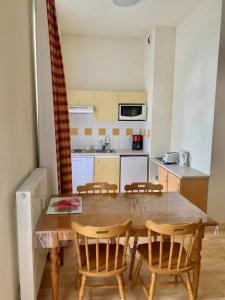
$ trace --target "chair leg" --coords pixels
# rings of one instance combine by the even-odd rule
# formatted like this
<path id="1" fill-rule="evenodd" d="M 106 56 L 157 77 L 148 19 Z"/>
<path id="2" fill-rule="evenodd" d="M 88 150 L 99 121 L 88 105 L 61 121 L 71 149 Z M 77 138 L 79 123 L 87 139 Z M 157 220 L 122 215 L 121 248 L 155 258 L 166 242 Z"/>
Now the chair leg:
<path id="1" fill-rule="evenodd" d="M 132 279 L 132 286 L 134 287 L 136 283 L 137 277 L 139 273 L 142 266 L 143 260 L 143 259 L 141 256 L 138 262 L 137 266 Z"/>
<path id="2" fill-rule="evenodd" d="M 153 300 L 154 296 L 155 288 L 156 283 L 157 275 L 156 273 L 152 273 L 151 282 L 149 290 L 149 295 L 148 300 Z"/>
<path id="3" fill-rule="evenodd" d="M 82 276 L 77 270 L 76 273 L 74 285 L 75 289 L 78 289 L 79 292 L 80 283 L 80 279 Z"/>
<path id="4" fill-rule="evenodd" d="M 122 300 L 126 300 L 126 298 L 124 288 L 123 279 L 122 274 L 118 274 L 120 275 L 117 275 L 117 279 L 119 287 L 119 291 L 121 299 Z"/>
<path id="5" fill-rule="evenodd" d="M 177 284 L 179 283 L 179 277 L 180 276 L 176 275 L 174 277 L 174 283 Z"/>
<path id="6" fill-rule="evenodd" d="M 192 282 L 191 284 L 190 275 L 188 271 L 187 273 L 185 273 L 186 280 L 186 284 L 189 295 L 189 299 L 192 300 L 194 300 L 194 296 Z"/>
<path id="7" fill-rule="evenodd" d="M 134 245 L 133 245 L 131 258 L 130 267 L 129 278 L 131 281 L 132 277 L 133 271 L 135 260 L 136 253 L 137 249 L 138 240 L 138 236 L 135 236 L 134 239 Z"/>
<path id="8" fill-rule="evenodd" d="M 82 275 L 81 281 L 81 285 L 79 291 L 79 300 L 83 300 L 84 296 L 85 285 L 86 281 L 86 276 Z"/>

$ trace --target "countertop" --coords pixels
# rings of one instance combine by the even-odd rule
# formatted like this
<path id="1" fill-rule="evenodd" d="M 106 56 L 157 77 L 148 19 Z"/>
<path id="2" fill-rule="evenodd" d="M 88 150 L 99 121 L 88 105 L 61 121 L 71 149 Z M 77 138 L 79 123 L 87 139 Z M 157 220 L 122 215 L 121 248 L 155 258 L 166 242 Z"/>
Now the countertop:
<path id="1" fill-rule="evenodd" d="M 155 158 L 151 158 L 150 161 L 162 167 L 172 173 L 176 176 L 180 178 L 209 178 L 209 175 L 203 173 L 197 170 L 187 166 L 180 166 L 177 164 L 167 165 L 165 164 L 161 161 Z"/>
<path id="2" fill-rule="evenodd" d="M 88 151 L 81 153 L 73 153 L 72 151 L 72 156 L 138 156 L 149 155 L 148 153 L 142 150 L 123 149 L 122 149 L 113 149 L 116 151 L 112 153 L 103 153 Z"/>

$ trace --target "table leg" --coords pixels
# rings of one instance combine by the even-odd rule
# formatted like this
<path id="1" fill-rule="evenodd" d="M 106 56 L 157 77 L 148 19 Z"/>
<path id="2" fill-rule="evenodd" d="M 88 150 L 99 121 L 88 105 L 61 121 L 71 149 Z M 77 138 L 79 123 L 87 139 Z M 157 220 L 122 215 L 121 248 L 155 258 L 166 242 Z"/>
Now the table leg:
<path id="1" fill-rule="evenodd" d="M 194 295 L 194 299 L 197 299 L 199 283 L 200 275 L 201 259 L 202 241 L 204 237 L 205 226 L 201 226 L 201 228 L 200 228 L 196 244 L 196 249 L 194 261 L 195 259 L 195 261 L 193 273 L 193 283 Z"/>
<path id="2" fill-rule="evenodd" d="M 134 239 L 134 246 L 133 244 L 131 259 L 130 266 L 129 279 L 132 280 L 133 268 L 134 268 L 135 258 L 137 247 L 138 240 L 138 236 L 135 236 Z"/>
<path id="3" fill-rule="evenodd" d="M 51 270 L 51 282 L 52 296 L 52 300 L 58 300 L 58 248 L 51 248 L 50 251 Z"/>

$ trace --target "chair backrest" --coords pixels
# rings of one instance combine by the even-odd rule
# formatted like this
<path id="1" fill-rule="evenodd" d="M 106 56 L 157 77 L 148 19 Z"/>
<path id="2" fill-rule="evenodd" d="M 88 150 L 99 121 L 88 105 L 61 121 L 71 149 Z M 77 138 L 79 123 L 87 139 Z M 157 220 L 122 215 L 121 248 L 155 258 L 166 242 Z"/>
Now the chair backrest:
<path id="1" fill-rule="evenodd" d="M 72 225 L 75 235 L 75 245 L 79 268 L 82 269 L 81 247 L 85 247 L 85 256 L 87 271 L 91 271 L 93 273 L 106 272 L 113 271 L 110 269 L 109 271 L 110 260 L 112 257 L 112 253 L 110 250 L 110 244 L 112 240 L 115 246 L 113 256 L 114 261 L 113 268 L 114 271 L 120 269 L 126 265 L 126 254 L 128 245 L 129 237 L 129 232 L 132 222 L 129 220 L 125 222 L 126 223 L 111 226 L 101 227 L 83 226 L 77 222 L 73 222 Z M 88 244 L 90 240 L 92 245 L 94 243 L 96 244 L 95 253 L 95 260 L 96 264 L 94 269 L 90 269 L 91 262 Z M 122 260 L 119 261 L 119 255 L 120 241 L 123 237 L 123 246 Z M 100 252 L 100 247 L 103 242 L 106 245 L 104 253 Z M 101 262 L 101 268 L 100 265 L 100 255 L 104 257 L 104 263 Z M 82 241 L 84 241 L 84 245 L 82 245 Z M 101 239 L 101 245 L 99 242 Z M 93 253 L 92 256 L 93 259 Z"/>
<path id="2" fill-rule="evenodd" d="M 125 188 L 126 193 L 133 193 L 146 192 L 144 193 L 151 192 L 149 193 L 156 192 L 161 192 L 163 188 L 164 187 L 160 184 L 153 184 L 149 182 L 135 182 L 129 185 L 125 185 L 124 190 Z"/>
<path id="3" fill-rule="evenodd" d="M 193 264 L 192 263 L 193 254 L 196 249 L 196 242 L 198 237 L 199 229 L 202 223 L 202 219 L 197 219 L 194 223 L 190 224 L 180 224 L 176 225 L 170 224 L 157 224 L 149 220 L 144 223 L 148 229 L 148 253 L 149 267 L 152 267 L 169 271 L 183 271 L 190 268 Z M 156 234 L 157 232 L 158 236 L 158 244 L 156 249 L 158 252 L 158 256 L 157 264 L 153 256 L 153 248 L 155 244 L 153 245 Z"/>
<path id="4" fill-rule="evenodd" d="M 106 182 L 97 182 L 93 183 L 88 183 L 83 186 L 79 186 L 77 187 L 77 191 L 80 193 L 85 193 L 85 194 L 89 193 L 93 194 L 96 193 L 116 193 L 116 192 L 118 188 L 117 184 L 110 184 Z"/>

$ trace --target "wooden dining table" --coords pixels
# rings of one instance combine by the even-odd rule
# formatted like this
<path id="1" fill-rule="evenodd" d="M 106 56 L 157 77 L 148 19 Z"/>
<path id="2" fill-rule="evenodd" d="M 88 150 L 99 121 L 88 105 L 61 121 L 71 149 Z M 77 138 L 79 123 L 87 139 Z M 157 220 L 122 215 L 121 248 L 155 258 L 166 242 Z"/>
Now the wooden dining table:
<path id="1" fill-rule="evenodd" d="M 138 193 L 126 194 L 121 193 L 117 194 L 88 194 L 82 195 L 82 201 L 83 209 L 81 214 L 67 214 L 51 215 L 47 214 L 45 209 L 40 217 L 36 230 L 36 234 L 43 248 L 50 248 L 52 300 L 58 300 L 58 274 L 59 270 L 58 263 L 58 247 L 60 241 L 68 241 L 74 239 L 74 234 L 71 225 L 72 221 L 77 221 L 84 225 L 99 226 L 107 226 L 124 222 L 126 220 L 132 220 L 131 236 L 136 237 L 144 237 L 147 233 L 145 226 L 145 221 L 150 219 L 158 223 L 181 224 L 194 222 L 197 218 L 202 218 L 202 225 L 199 232 L 194 259 L 193 284 L 195 300 L 197 297 L 200 272 L 201 258 L 202 240 L 204 237 L 205 227 L 210 226 L 215 226 L 218 224 L 211 219 L 202 211 L 185 198 L 178 193 Z M 136 242 L 132 251 L 136 251 Z"/>

